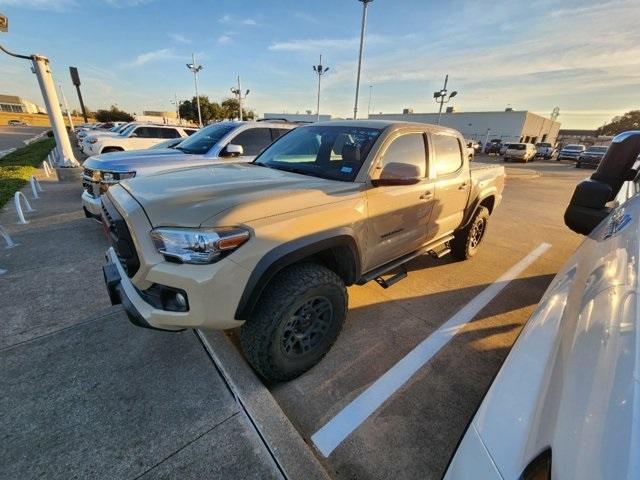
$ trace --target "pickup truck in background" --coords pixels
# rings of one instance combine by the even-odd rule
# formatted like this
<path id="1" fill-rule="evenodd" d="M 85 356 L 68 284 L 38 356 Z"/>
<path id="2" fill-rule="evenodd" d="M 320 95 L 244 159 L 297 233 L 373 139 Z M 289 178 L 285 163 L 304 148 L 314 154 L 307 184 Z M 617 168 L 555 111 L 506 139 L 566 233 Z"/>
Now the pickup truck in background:
<path id="1" fill-rule="evenodd" d="M 632 131 L 616 135 L 594 174 L 577 186 L 565 214 L 565 222 L 573 231 L 588 236 L 555 277 L 520 334 L 467 429 L 447 470 L 444 480 L 484 479 L 489 480 L 517 479 L 566 480 L 636 479 L 640 477 L 639 419 L 640 405 L 640 345 L 638 338 L 640 313 L 638 309 L 639 284 L 638 239 L 640 235 L 640 178 L 636 162 L 640 149 L 640 132 Z"/>
<path id="2" fill-rule="evenodd" d="M 298 125 L 290 123 L 260 121 L 262 122 L 219 122 L 206 127 L 186 139 L 179 138 L 180 143 L 169 148 L 159 149 L 155 145 L 149 149 L 126 152 L 115 152 L 91 157 L 84 162 L 82 202 L 86 217 L 102 218 L 101 195 L 112 185 L 126 179 L 179 168 L 216 163 L 235 162 L 248 162 L 280 136 Z"/>
<path id="3" fill-rule="evenodd" d="M 101 136 L 95 137 L 85 145 L 83 142 L 83 153 L 89 156 L 112 152 L 145 149 L 150 147 L 165 140 L 175 138 L 185 138 L 196 132 L 197 128 L 170 125 L 136 124 L 127 128 L 117 135 L 113 136 Z"/>
<path id="4" fill-rule="evenodd" d="M 249 362 L 262 377 L 279 382 L 297 377 L 320 361 L 336 340 L 347 315 L 347 286 L 375 281 L 384 289 L 407 277 L 406 262 L 425 254 L 441 257 L 449 253 L 461 261 L 476 255 L 487 231 L 489 217 L 501 201 L 505 177 L 503 166 L 469 164 L 461 133 L 445 127 L 415 123 L 364 120 L 324 122 L 301 126 L 278 139 L 252 162 L 195 167 L 128 180 L 110 188 L 103 198 L 103 221 L 112 241 L 103 275 L 112 303 L 122 304 L 131 321 L 139 326 L 175 331 L 190 328 L 228 329 L 241 326 L 240 343 Z"/>
<path id="5" fill-rule="evenodd" d="M 551 159 L 555 152 L 555 148 L 551 143 L 545 142 L 540 142 L 535 144 L 536 150 L 536 156 L 545 159 Z"/>
<path id="6" fill-rule="evenodd" d="M 576 161 L 583 153 L 586 149 L 584 145 L 578 144 L 568 144 L 561 148 L 558 154 L 557 159 L 558 161 L 567 159 Z"/>

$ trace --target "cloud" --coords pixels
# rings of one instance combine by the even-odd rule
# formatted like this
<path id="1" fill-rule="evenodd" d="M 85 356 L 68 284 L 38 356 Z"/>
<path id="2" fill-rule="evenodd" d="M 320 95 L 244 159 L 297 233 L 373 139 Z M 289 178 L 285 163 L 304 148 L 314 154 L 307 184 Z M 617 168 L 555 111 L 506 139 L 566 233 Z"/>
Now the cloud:
<path id="1" fill-rule="evenodd" d="M 124 64 L 124 66 L 131 67 L 137 67 L 145 65 L 152 62 L 160 61 L 165 60 L 176 59 L 180 58 L 175 52 L 174 48 L 165 48 L 144 53 L 140 54 L 133 60 Z"/>
<path id="2" fill-rule="evenodd" d="M 49 0 L 0 0 L 0 6 L 14 7 L 18 7 L 27 9 L 55 11 L 60 12 L 76 6 L 77 4 L 76 0 L 55 0 L 57 1 Z"/>
<path id="3" fill-rule="evenodd" d="M 359 37 L 351 37 L 349 38 L 332 38 L 310 39 L 298 39 L 280 42 L 275 42 L 269 45 L 268 49 L 274 51 L 309 52 L 317 52 L 323 50 L 352 50 L 359 46 Z M 390 43 L 396 40 L 408 40 L 414 36 L 412 35 L 395 36 L 374 35 L 367 35 L 366 40 L 367 45 L 374 44 Z"/>
<path id="4" fill-rule="evenodd" d="M 309 23 L 317 23 L 319 22 L 318 17 L 306 13 L 300 12 L 294 12 L 293 17 L 299 20 L 302 20 Z"/>
<path id="5" fill-rule="evenodd" d="M 219 44 L 227 44 L 232 42 L 232 37 L 228 35 L 220 35 L 222 36 L 218 37 L 217 42 Z"/>
<path id="6" fill-rule="evenodd" d="M 168 35 L 176 42 L 184 44 L 190 44 L 191 40 L 185 37 L 184 35 L 176 33 L 172 33 Z"/>
<path id="7" fill-rule="evenodd" d="M 218 20 L 219 23 L 228 24 L 232 24 L 250 26 L 256 26 L 258 25 L 257 21 L 251 18 L 239 18 L 233 15 L 226 14 L 221 17 Z"/>

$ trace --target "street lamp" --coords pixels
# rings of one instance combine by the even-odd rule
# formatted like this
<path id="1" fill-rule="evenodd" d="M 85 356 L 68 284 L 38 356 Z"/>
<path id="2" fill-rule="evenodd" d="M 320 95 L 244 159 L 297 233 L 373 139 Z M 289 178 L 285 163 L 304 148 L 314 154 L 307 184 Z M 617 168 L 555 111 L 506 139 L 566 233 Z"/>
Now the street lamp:
<path id="1" fill-rule="evenodd" d="M 194 78 L 196 97 L 199 123 L 199 127 L 202 128 L 202 121 L 200 103 L 198 89 L 197 74 L 202 70 L 203 66 L 197 64 L 195 58 L 195 54 L 192 54 L 192 63 L 186 65 L 189 70 L 194 74 Z"/>
<path id="2" fill-rule="evenodd" d="M 367 117 L 369 117 L 371 108 L 371 103 L 373 86 L 371 83 L 369 86 L 369 95 L 367 111 Z"/>
<path id="3" fill-rule="evenodd" d="M 317 121 L 320 122 L 320 103 L 321 83 L 321 79 L 322 75 L 328 71 L 330 67 L 323 67 L 322 62 L 322 55 L 320 55 L 319 65 L 314 65 L 313 68 L 314 72 L 318 75 L 318 79 L 317 102 Z"/>
<path id="4" fill-rule="evenodd" d="M 360 41 L 359 54 L 357 74 L 356 87 L 355 99 L 354 110 L 354 120 L 357 118 L 358 102 L 359 89 L 363 51 L 364 39 L 366 20 L 367 10 L 368 4 L 374 0 L 357 0 L 362 2 L 363 6 Z"/>
<path id="5" fill-rule="evenodd" d="M 251 90 L 247 89 L 243 96 L 242 92 L 240 76 L 237 76 L 237 87 L 233 87 L 230 89 L 232 93 L 238 97 L 239 109 L 239 121 L 243 121 L 242 103 L 242 99 L 247 97 Z"/>
<path id="6" fill-rule="evenodd" d="M 174 99 L 168 101 L 173 105 L 175 105 L 178 123 L 182 126 L 182 121 L 180 115 L 179 108 L 182 101 L 178 101 L 177 94 L 174 93 Z"/>
<path id="7" fill-rule="evenodd" d="M 441 115 L 444 102 L 445 103 L 449 103 L 450 99 L 456 96 L 458 92 L 456 91 L 451 92 L 447 98 L 447 93 L 448 73 L 445 78 L 444 85 L 442 89 L 438 91 L 434 92 L 433 96 L 436 102 L 440 104 L 438 117 L 437 124 L 440 124 Z"/>

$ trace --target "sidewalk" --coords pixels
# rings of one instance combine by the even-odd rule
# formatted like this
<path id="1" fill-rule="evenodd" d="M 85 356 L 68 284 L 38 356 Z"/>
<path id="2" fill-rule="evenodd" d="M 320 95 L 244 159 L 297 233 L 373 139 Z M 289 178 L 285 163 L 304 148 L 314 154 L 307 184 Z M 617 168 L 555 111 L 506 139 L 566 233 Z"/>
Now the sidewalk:
<path id="1" fill-rule="evenodd" d="M 148 479 L 165 478 L 283 478 L 272 456 L 212 362 L 200 340 L 193 332 L 167 333 L 132 327 L 119 307 L 110 307 L 102 281 L 101 267 L 107 243 L 99 223 L 84 218 L 80 205 L 81 180 L 64 183 L 42 179 L 43 193 L 40 200 L 31 200 L 31 194 L 24 190 L 36 212 L 27 215 L 28 225 L 17 225 L 12 202 L 0 212 L 0 221 L 19 246 L 6 250 L 0 244 L 0 267 L 8 271 L 0 277 L 0 385 L 0 430 L 2 478 L 37 478 Z"/>

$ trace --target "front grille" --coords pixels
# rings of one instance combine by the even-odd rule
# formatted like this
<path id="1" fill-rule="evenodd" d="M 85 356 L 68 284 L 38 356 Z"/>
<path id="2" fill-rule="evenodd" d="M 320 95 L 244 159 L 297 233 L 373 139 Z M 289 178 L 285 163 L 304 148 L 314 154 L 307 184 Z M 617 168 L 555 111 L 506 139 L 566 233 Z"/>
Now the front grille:
<path id="1" fill-rule="evenodd" d="M 84 189 L 94 198 L 100 196 L 99 186 L 98 179 L 99 181 L 100 171 L 94 170 L 88 168 L 84 168 L 82 179 L 82 184 Z"/>
<path id="2" fill-rule="evenodd" d="M 125 221 L 106 195 L 102 197 L 102 204 L 103 220 L 108 229 L 110 241 L 120 262 L 127 274 L 130 278 L 134 276 L 140 267 L 140 263 L 133 240 Z"/>

